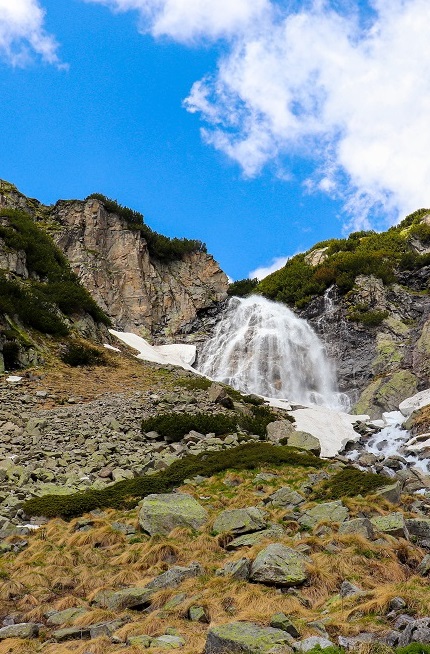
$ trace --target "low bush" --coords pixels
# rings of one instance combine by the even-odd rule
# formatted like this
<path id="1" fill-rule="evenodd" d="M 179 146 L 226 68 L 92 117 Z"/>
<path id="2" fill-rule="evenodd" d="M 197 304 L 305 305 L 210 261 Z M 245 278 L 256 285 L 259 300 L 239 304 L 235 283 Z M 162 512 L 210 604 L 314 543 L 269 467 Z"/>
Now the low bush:
<path id="1" fill-rule="evenodd" d="M 244 415 L 240 417 L 240 423 L 241 428 L 248 432 L 248 433 L 258 435 L 263 438 L 266 434 L 266 429 L 268 424 L 277 420 L 277 417 L 269 407 L 260 405 L 251 405 L 252 417 Z"/>
<path id="2" fill-rule="evenodd" d="M 236 431 L 238 426 L 238 418 L 220 414 L 198 413 L 196 414 L 186 413 L 165 413 L 147 419 L 142 422 L 142 432 L 148 432 L 153 431 L 157 432 L 169 442 L 175 442 L 179 441 L 192 430 L 196 431 L 203 434 L 213 433 L 216 435 L 221 435 Z"/>
<path id="3" fill-rule="evenodd" d="M 213 382 L 205 377 L 196 375 L 192 377 L 186 377 L 178 381 L 176 384 L 190 390 L 208 390 Z"/>
<path id="4" fill-rule="evenodd" d="M 389 311 L 371 310 L 359 310 L 357 311 L 352 311 L 348 313 L 348 319 L 355 322 L 359 322 L 367 326 L 377 326 L 381 324 L 385 318 L 389 315 Z"/>
<path id="5" fill-rule="evenodd" d="M 107 360 L 104 352 L 97 348 L 82 341 L 73 341 L 66 346 L 60 354 L 60 357 L 63 362 L 73 367 L 82 366 L 96 366 L 107 365 Z"/>
<path id="6" fill-rule="evenodd" d="M 326 465 L 322 460 L 310 454 L 300 452 L 292 448 L 257 442 L 238 446 L 224 451 L 204 453 L 197 455 L 189 455 L 175 462 L 166 469 L 154 474 L 123 481 L 113 484 L 102 490 L 89 490 L 69 495 L 48 495 L 33 498 L 24 503 L 23 509 L 27 515 L 52 517 L 59 516 L 69 519 L 99 508 L 133 508 L 147 494 L 168 492 L 182 484 L 184 480 L 200 475 L 209 477 L 229 469 L 236 470 L 256 469 L 264 465 L 282 466 L 286 465 L 303 467 L 320 468 Z"/>
<path id="7" fill-rule="evenodd" d="M 358 495 L 366 496 L 370 494 L 374 491 L 390 483 L 390 479 L 382 475 L 368 472 L 364 472 L 354 467 L 347 467 L 342 470 L 323 482 L 319 488 L 314 491 L 313 499 L 335 500 L 344 497 L 354 497 Z"/>

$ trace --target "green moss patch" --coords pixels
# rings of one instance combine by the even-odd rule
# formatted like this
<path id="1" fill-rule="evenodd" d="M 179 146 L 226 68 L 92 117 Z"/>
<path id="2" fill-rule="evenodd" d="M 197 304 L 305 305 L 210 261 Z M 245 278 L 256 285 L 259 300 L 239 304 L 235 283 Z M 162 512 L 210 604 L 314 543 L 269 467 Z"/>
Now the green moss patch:
<path id="1" fill-rule="evenodd" d="M 101 490 L 89 490 L 65 496 L 49 495 L 34 498 L 26 502 L 23 507 L 26 514 L 50 517 L 60 516 L 70 518 L 81 515 L 97 508 L 133 508 L 140 499 L 151 493 L 165 493 L 181 485 L 184 480 L 200 475 L 209 477 L 228 469 L 241 470 L 260 468 L 263 464 L 278 466 L 287 465 L 320 468 L 325 465 L 323 461 L 312 455 L 299 452 L 293 448 L 273 445 L 268 443 L 252 443 L 222 451 L 187 456 L 171 465 L 166 469 L 155 474 L 119 482 Z"/>

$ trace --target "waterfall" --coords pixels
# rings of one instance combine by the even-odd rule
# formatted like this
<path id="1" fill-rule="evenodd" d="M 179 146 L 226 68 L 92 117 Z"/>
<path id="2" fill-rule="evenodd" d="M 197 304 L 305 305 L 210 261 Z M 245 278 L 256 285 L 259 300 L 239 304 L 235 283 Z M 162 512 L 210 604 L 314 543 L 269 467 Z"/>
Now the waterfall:
<path id="1" fill-rule="evenodd" d="M 345 395 L 337 393 L 335 371 L 325 352 L 323 344 L 307 322 L 299 318 L 284 305 L 270 301 L 260 296 L 255 295 L 245 298 L 232 298 L 223 317 L 216 327 L 213 337 L 206 342 L 199 357 L 198 370 L 210 378 L 228 384 L 242 392 L 253 393 L 274 398 L 283 398 L 300 403 L 325 405 L 333 408 L 347 410 L 349 402 Z"/>

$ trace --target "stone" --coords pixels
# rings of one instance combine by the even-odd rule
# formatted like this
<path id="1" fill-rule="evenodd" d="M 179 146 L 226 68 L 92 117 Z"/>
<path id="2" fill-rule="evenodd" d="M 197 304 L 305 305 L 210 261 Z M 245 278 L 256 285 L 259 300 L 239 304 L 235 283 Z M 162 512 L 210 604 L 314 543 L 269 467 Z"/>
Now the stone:
<path id="1" fill-rule="evenodd" d="M 285 533 L 281 525 L 275 524 L 264 530 L 239 536 L 226 544 L 224 549 L 230 551 L 244 547 L 252 547 L 256 544 L 266 539 L 276 539 L 283 536 Z"/>
<path id="2" fill-rule="evenodd" d="M 215 383 L 212 383 L 208 390 L 209 401 L 223 406 L 228 409 L 234 409 L 234 404 L 233 399 L 229 396 L 225 388 L 219 384 Z"/>
<path id="3" fill-rule="evenodd" d="M 75 607 L 56 612 L 51 613 L 47 619 L 47 626 L 59 626 L 71 621 L 78 616 L 86 613 L 86 609 L 79 607 Z"/>
<path id="4" fill-rule="evenodd" d="M 390 535 L 395 537 L 408 538 L 408 530 L 407 530 L 403 514 L 399 512 L 395 513 L 391 513 L 387 515 L 371 518 L 371 521 L 376 530 Z"/>
<path id="5" fill-rule="evenodd" d="M 297 638 L 301 635 L 291 620 L 283 613 L 277 613 L 272 616 L 270 620 L 270 626 L 277 629 L 280 629 L 286 632 L 294 638 Z"/>
<path id="6" fill-rule="evenodd" d="M 39 625 L 35 623 L 18 623 L 0 628 L 0 641 L 10 638 L 15 638 L 26 639 L 37 638 L 39 631 Z"/>
<path id="7" fill-rule="evenodd" d="M 356 518 L 343 522 L 339 527 L 339 534 L 357 534 L 369 539 L 374 539 L 374 528 L 372 522 L 367 518 Z"/>
<path id="8" fill-rule="evenodd" d="M 52 633 L 52 637 L 58 642 L 62 642 L 70 640 L 86 640 L 91 638 L 90 631 L 90 626 L 81 627 L 79 626 L 74 626 L 56 630 Z"/>
<path id="9" fill-rule="evenodd" d="M 414 620 L 408 624 L 400 635 L 398 643 L 399 647 L 404 647 L 412 642 L 427 644 L 430 644 L 430 617 Z"/>
<path id="10" fill-rule="evenodd" d="M 410 535 L 415 537 L 419 542 L 424 539 L 430 539 L 430 518 L 412 518 L 410 519 L 406 519 L 405 522 L 406 527 Z"/>
<path id="11" fill-rule="evenodd" d="M 282 487 L 273 493 L 268 497 L 264 501 L 264 503 L 269 503 L 276 507 L 283 508 L 299 506 L 301 504 L 305 501 L 304 497 L 294 490 L 288 487 Z"/>
<path id="12" fill-rule="evenodd" d="M 208 623 L 209 620 L 204 607 L 200 606 L 191 606 L 188 611 L 188 616 L 191 622 Z"/>
<path id="13" fill-rule="evenodd" d="M 311 528 L 320 522 L 324 522 L 325 521 L 335 523 L 341 523 L 348 519 L 349 513 L 348 509 L 343 504 L 340 500 L 334 500 L 336 501 L 318 504 L 312 508 L 305 511 L 299 519 L 299 524 Z"/>
<path id="14" fill-rule="evenodd" d="M 222 569 L 217 570 L 216 574 L 219 576 L 230 576 L 236 579 L 241 580 L 248 580 L 250 573 L 251 561 L 245 557 L 233 562 L 227 562 Z"/>
<path id="15" fill-rule="evenodd" d="M 283 587 L 289 587 L 302 585 L 307 580 L 308 576 L 305 568 L 306 558 L 303 554 L 293 549 L 279 543 L 272 543 L 258 554 L 251 566 L 251 572 L 250 577 L 251 581 L 268 585 L 273 585 Z"/>
<path id="16" fill-rule="evenodd" d="M 389 606 L 389 610 L 392 611 L 397 611 L 402 610 L 406 608 L 407 604 L 403 598 L 399 597 L 395 597 L 390 600 Z"/>
<path id="17" fill-rule="evenodd" d="M 373 380 L 369 385 L 362 393 L 358 402 L 354 409 L 357 413 L 365 413 L 369 414 L 371 419 L 381 419 L 383 412 L 396 410 L 400 403 L 403 399 L 416 393 L 417 389 L 418 379 L 413 373 L 408 370 L 399 370 L 383 377 Z"/>
<path id="18" fill-rule="evenodd" d="M 151 645 L 153 639 L 150 636 L 146 635 L 139 635 L 137 636 L 129 636 L 127 639 L 126 644 L 132 647 L 136 647 L 149 648 Z"/>
<path id="19" fill-rule="evenodd" d="M 213 526 L 213 531 L 215 534 L 226 533 L 230 533 L 237 535 L 249 533 L 265 529 L 268 524 L 262 511 L 255 507 L 249 507 L 247 508 L 226 510 L 219 514 L 215 520 Z"/>
<path id="20" fill-rule="evenodd" d="M 346 580 L 344 580 L 341 585 L 339 594 L 342 598 L 347 597 L 353 596 L 359 594 L 363 592 L 359 587 Z"/>
<path id="21" fill-rule="evenodd" d="M 181 648 L 187 643 L 183 637 L 175 635 L 166 634 L 152 639 L 151 643 L 151 647 L 157 647 L 163 649 L 174 649 Z"/>
<path id="22" fill-rule="evenodd" d="M 401 492 L 401 484 L 398 480 L 395 483 L 385 486 L 375 491 L 375 495 L 383 499 L 387 500 L 393 504 L 397 504 L 400 502 Z"/>
<path id="23" fill-rule="evenodd" d="M 421 408 L 430 404 L 430 389 L 427 389 L 403 400 L 399 405 L 399 409 L 403 415 L 407 418 L 415 411 Z"/>
<path id="24" fill-rule="evenodd" d="M 288 438 L 287 445 L 308 451 L 316 456 L 320 456 L 321 452 L 321 445 L 320 440 L 311 434 L 304 431 L 294 431 Z"/>
<path id="25" fill-rule="evenodd" d="M 102 590 L 97 593 L 93 599 L 92 604 L 114 611 L 121 611 L 129 608 L 132 609 L 136 609 L 142 607 L 146 607 L 150 605 L 152 596 L 154 591 L 147 587 L 130 587 L 118 591 L 108 590 Z"/>
<path id="26" fill-rule="evenodd" d="M 198 529 L 206 523 L 207 519 L 207 512 L 190 494 L 176 493 L 171 493 L 167 494 L 153 494 L 149 495 L 142 501 L 139 516 L 139 523 L 142 529 L 151 535 L 158 535 L 167 536 L 174 529 L 178 527 L 186 527 L 194 529 Z"/>
<path id="27" fill-rule="evenodd" d="M 268 424 L 266 429 L 267 435 L 267 440 L 274 442 L 278 442 L 282 439 L 287 438 L 294 432 L 294 428 L 291 422 L 287 420 L 278 420 Z"/>
<path id="28" fill-rule="evenodd" d="M 417 573 L 423 576 L 428 576 L 430 572 L 430 554 L 427 554 L 422 560 L 418 566 L 417 569 Z"/>
<path id="29" fill-rule="evenodd" d="M 269 627 L 265 628 L 250 622 L 234 622 L 210 628 L 208 632 L 204 654 L 252 654 L 291 654 L 292 650 L 290 646 L 291 638 L 287 633 L 281 630 Z"/>
<path id="30" fill-rule="evenodd" d="M 334 643 L 326 638 L 316 636 L 312 636 L 305 639 L 297 643 L 296 644 L 297 650 L 303 652 L 307 652 L 317 647 L 323 650 L 334 646 Z"/>
<path id="31" fill-rule="evenodd" d="M 202 567 L 197 563 L 192 563 L 189 567 L 175 566 L 158 576 L 146 585 L 146 588 L 153 590 L 158 590 L 176 587 L 186 579 L 196 577 L 202 575 L 204 571 Z"/>

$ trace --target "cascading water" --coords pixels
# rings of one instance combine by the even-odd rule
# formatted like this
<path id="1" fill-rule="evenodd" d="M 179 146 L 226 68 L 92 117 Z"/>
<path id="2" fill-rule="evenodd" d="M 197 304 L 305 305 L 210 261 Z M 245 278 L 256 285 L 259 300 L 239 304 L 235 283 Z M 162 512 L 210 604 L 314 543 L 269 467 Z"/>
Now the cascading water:
<path id="1" fill-rule="evenodd" d="M 349 402 L 346 396 L 337 392 L 334 368 L 326 356 L 323 344 L 306 321 L 299 318 L 284 305 L 273 302 L 259 296 L 251 296 L 247 298 L 232 298 L 224 316 L 218 324 L 213 337 L 206 342 L 199 358 L 198 370 L 212 379 L 226 383 L 241 391 L 276 398 L 282 398 L 301 403 L 323 405 L 338 409 L 347 410 Z"/>

